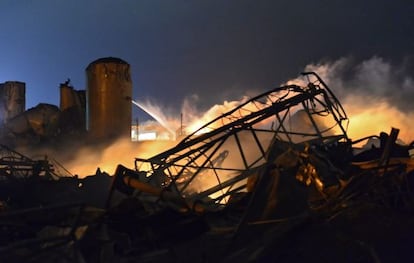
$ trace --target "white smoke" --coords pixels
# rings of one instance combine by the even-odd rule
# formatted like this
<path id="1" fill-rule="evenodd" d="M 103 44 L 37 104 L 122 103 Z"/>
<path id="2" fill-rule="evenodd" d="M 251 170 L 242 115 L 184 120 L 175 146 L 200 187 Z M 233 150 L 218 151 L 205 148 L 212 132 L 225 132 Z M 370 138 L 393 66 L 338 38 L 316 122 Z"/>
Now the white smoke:
<path id="1" fill-rule="evenodd" d="M 377 135 L 382 131 L 389 132 L 392 126 L 400 129 L 400 138 L 406 142 L 414 140 L 412 120 L 414 116 L 414 108 L 412 102 L 414 98 L 414 78 L 411 71 L 412 65 L 412 59 L 408 58 L 400 63 L 393 63 L 381 57 L 375 56 L 362 62 L 350 57 L 345 57 L 335 60 L 309 64 L 305 66 L 304 71 L 315 71 L 331 89 L 343 105 L 350 119 L 348 134 L 353 140 L 370 135 Z M 246 101 L 249 97 L 245 96 L 231 101 L 225 101 L 220 104 L 214 105 L 205 111 L 201 111 L 196 107 L 200 99 L 197 95 L 189 95 L 183 102 L 181 108 L 181 121 L 179 118 L 180 114 L 173 111 L 164 109 L 149 101 L 140 103 L 158 116 L 174 130 L 179 128 L 182 120 L 187 134 L 193 132 L 208 122 Z M 286 82 L 290 84 L 295 83 L 301 85 L 306 85 L 302 79 L 296 79 Z"/>
<path id="2" fill-rule="evenodd" d="M 414 122 L 412 122 L 414 115 L 414 108 L 412 105 L 414 97 L 414 84 L 413 77 L 410 73 L 406 62 L 399 65 L 395 65 L 388 61 L 380 57 L 375 56 L 367 60 L 358 63 L 353 58 L 341 58 L 335 61 L 314 64 L 310 64 L 305 67 L 304 71 L 313 71 L 318 74 L 336 95 L 344 107 L 350 120 L 348 135 L 353 139 L 357 139 L 366 136 L 373 135 L 377 135 L 382 131 L 389 132 L 392 126 L 400 129 L 400 138 L 406 142 L 411 142 L 414 138 Z"/>
<path id="3" fill-rule="evenodd" d="M 138 101 L 137 100 L 136 105 L 146 112 L 152 117 L 161 125 L 166 127 L 170 130 L 177 131 L 180 127 L 182 122 L 186 134 L 189 134 L 195 131 L 206 123 L 238 106 L 246 101 L 249 97 L 244 96 L 237 100 L 227 101 L 223 101 L 223 103 L 214 105 L 205 111 L 204 112 L 198 109 L 199 95 L 193 94 L 185 98 L 181 106 L 181 112 L 177 114 L 177 110 L 170 109 L 160 106 L 152 100 Z"/>
<path id="4" fill-rule="evenodd" d="M 349 137 L 355 140 L 370 135 L 377 135 L 382 131 L 389 132 L 392 126 L 400 129 L 399 138 L 408 143 L 414 140 L 414 109 L 412 100 L 414 99 L 414 79 L 409 71 L 408 62 L 397 65 L 376 56 L 362 62 L 358 62 L 351 58 L 341 58 L 337 60 L 320 63 L 313 63 L 306 66 L 303 71 L 314 71 L 319 75 L 335 94 L 344 107 L 350 120 L 348 131 Z M 82 157 L 67 163 L 68 168 L 75 173 L 84 175 L 93 173 L 100 166 L 104 171 L 113 171 L 117 164 L 122 163 L 131 168 L 134 157 L 146 158 L 159 153 L 178 142 L 147 142 L 139 146 L 125 142 L 119 142 L 109 147 L 98 154 L 92 149 L 84 149 L 77 155 Z M 246 96 L 230 101 L 225 101 L 221 104 L 214 105 L 204 112 L 197 109 L 198 95 L 191 95 L 183 101 L 181 109 L 183 117 L 183 123 L 187 129 L 187 133 L 193 132 L 204 124 L 245 102 L 249 98 Z M 180 113 L 174 110 L 159 106 L 155 102 L 147 100 L 139 103 L 169 126 L 173 130 L 180 128 Z M 287 82 L 290 83 L 297 83 L 298 79 Z M 303 82 L 298 84 L 307 85 Z"/>

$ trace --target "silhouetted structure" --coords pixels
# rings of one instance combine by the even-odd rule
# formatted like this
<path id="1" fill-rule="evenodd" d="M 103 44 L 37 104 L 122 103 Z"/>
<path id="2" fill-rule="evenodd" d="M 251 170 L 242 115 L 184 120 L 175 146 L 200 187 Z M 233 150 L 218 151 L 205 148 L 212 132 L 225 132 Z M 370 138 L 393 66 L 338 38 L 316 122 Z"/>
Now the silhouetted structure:
<path id="1" fill-rule="evenodd" d="M 88 87 L 86 92 L 87 102 L 87 129 L 91 138 L 99 140 L 102 139 L 110 139 L 118 137 L 130 137 L 131 133 L 131 122 L 132 124 L 131 109 L 132 83 L 130 76 L 130 67 L 128 63 L 118 58 L 109 57 L 99 59 L 90 63 L 86 69 Z"/>
<path id="2" fill-rule="evenodd" d="M 0 84 L 0 115 L 1 123 L 5 123 L 5 122 L 21 113 L 25 111 L 25 83 L 17 81 L 7 81 L 7 82 Z"/>

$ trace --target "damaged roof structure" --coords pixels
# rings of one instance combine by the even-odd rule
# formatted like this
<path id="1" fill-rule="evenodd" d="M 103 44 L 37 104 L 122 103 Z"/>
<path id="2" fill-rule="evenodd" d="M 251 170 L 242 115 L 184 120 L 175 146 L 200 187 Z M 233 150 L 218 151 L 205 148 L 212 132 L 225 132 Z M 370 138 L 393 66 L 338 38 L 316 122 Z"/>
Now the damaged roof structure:
<path id="1" fill-rule="evenodd" d="M 55 186 L 47 185 L 51 189 L 63 184 L 61 193 L 72 193 L 58 202 L 15 209 L 13 192 L 3 198 L 4 209 L 0 213 L 0 262 L 11 262 L 334 262 L 381 262 L 414 259 L 410 253 L 401 251 L 414 239 L 412 215 L 414 211 L 413 187 L 414 159 L 409 155 L 414 146 L 397 144 L 399 129 L 392 128 L 389 134 L 384 132 L 354 141 L 347 137 L 347 116 L 338 99 L 318 75 L 312 72 L 303 73 L 306 85 L 285 85 L 251 98 L 235 108 L 210 121 L 182 140 L 174 147 L 147 159 L 136 157 L 134 170 L 119 164 L 113 177 L 98 171 L 90 185 L 101 193 L 91 198 L 86 190 L 80 193 L 79 186 L 88 183 L 75 177 L 57 178 Z M 15 179 L 11 161 L 2 163 L 3 178 L 0 185 Z M 379 141 L 379 147 L 358 148 L 356 144 L 370 140 Z M 36 175 L 38 185 L 45 185 L 47 181 Z M 26 196 L 36 201 L 35 196 Z"/>

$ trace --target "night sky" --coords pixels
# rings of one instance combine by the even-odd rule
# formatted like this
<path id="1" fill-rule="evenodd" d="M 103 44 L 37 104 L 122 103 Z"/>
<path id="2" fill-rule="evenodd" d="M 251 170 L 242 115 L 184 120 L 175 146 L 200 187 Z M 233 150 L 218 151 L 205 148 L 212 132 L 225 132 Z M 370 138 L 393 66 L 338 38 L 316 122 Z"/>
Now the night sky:
<path id="1" fill-rule="evenodd" d="M 26 109 L 35 106 L 41 102 L 59 105 L 59 84 L 70 78 L 75 89 L 84 89 L 86 82 L 85 69 L 89 63 L 98 58 L 111 56 L 120 58 L 130 63 L 134 89 L 134 98 L 142 101 L 148 99 L 169 109 L 179 109 L 184 99 L 196 94 L 200 98 L 195 102 L 201 110 L 224 100 L 237 99 L 244 95 L 273 88 L 285 81 L 298 75 L 307 64 L 338 59 L 342 57 L 351 57 L 358 61 L 377 56 L 393 63 L 400 64 L 404 61 L 413 61 L 414 41 L 414 2 L 410 0 L 405 1 L 375 0 L 355 1 L 323 0 L 307 1 L 257 0 L 145 0 L 0 0 L 0 82 L 15 80 L 26 82 Z"/>

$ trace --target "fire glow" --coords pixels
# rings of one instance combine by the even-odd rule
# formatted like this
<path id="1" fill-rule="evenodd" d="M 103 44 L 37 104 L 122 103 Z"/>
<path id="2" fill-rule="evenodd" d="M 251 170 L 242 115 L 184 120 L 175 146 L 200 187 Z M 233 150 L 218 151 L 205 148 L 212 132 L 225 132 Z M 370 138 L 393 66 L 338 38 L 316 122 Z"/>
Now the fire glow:
<path id="1" fill-rule="evenodd" d="M 348 61 L 342 58 L 336 62 L 316 65 L 312 64 L 305 67 L 305 71 L 316 71 L 326 82 L 342 103 L 349 119 L 347 130 L 348 137 L 353 140 L 372 135 L 378 135 L 381 131 L 389 132 L 392 126 L 401 130 L 399 138 L 409 144 L 414 138 L 412 132 L 414 125 L 411 121 L 414 116 L 414 112 L 404 112 L 389 102 L 385 96 L 379 96 L 375 91 L 375 85 L 382 85 L 380 77 L 384 77 L 384 82 L 392 77 L 385 75 L 377 74 L 379 69 L 388 68 L 383 61 L 377 58 L 373 58 L 356 65 L 356 78 L 348 82 L 354 86 L 353 92 L 349 92 L 341 75 L 341 70 Z M 122 163 L 131 168 L 133 157 L 148 158 L 176 144 L 176 141 L 147 141 L 143 144 L 132 144 L 124 142 L 118 142 L 110 147 L 97 157 L 90 154 L 80 153 L 81 159 L 70 162 L 68 168 L 78 174 L 93 174 L 97 166 L 108 172 L 114 171 L 117 164 Z M 197 112 L 194 106 L 185 101 L 182 108 L 185 121 L 184 125 L 185 133 L 190 134 L 194 132 L 204 124 L 229 111 L 246 101 L 248 97 L 243 97 L 238 100 L 227 101 L 213 106 L 204 113 Z M 152 104 L 137 102 L 132 102 L 137 106 L 144 109 L 172 134 L 182 125 L 182 119 L 170 116 L 164 116 L 166 111 Z M 406 89 L 413 90 L 412 81 L 405 80 Z M 216 127 L 208 127 L 208 129 L 200 130 L 200 134 Z M 249 105 L 253 110 L 257 110 L 258 105 Z M 290 84 L 297 83 L 297 79 L 286 82 Z M 369 84 L 370 78 L 365 76 L 374 76 Z M 393 70 L 386 70 L 390 75 Z M 239 114 L 248 114 L 248 112 L 242 112 Z M 371 87 L 367 91 L 364 87 Z M 85 156 L 89 156 L 86 161 Z"/>
<path id="2" fill-rule="evenodd" d="M 411 120 L 414 118 L 414 114 L 412 112 L 404 113 L 384 101 L 373 102 L 368 105 L 364 103 L 362 98 L 349 98 L 345 101 L 344 106 L 347 110 L 350 121 L 348 132 L 349 138 L 356 139 L 369 135 L 378 135 L 381 131 L 388 132 L 394 127 L 400 129 L 399 137 L 403 142 L 408 143 L 414 140 L 412 130 L 414 129 L 414 125 Z"/>
<path id="3" fill-rule="evenodd" d="M 314 64 L 310 64 L 305 67 L 305 71 L 313 71 L 317 72 L 333 91 L 341 102 L 349 118 L 348 136 L 353 140 L 372 135 L 377 135 L 383 131 L 388 133 L 392 127 L 400 129 L 399 139 L 406 143 L 409 143 L 414 140 L 414 123 L 411 121 L 414 116 L 414 111 L 411 105 L 414 92 L 414 81 L 411 75 L 412 71 L 403 63 L 400 65 L 393 65 L 379 57 L 375 56 L 367 60 L 357 63 L 353 59 L 344 57 L 332 62 Z"/>

